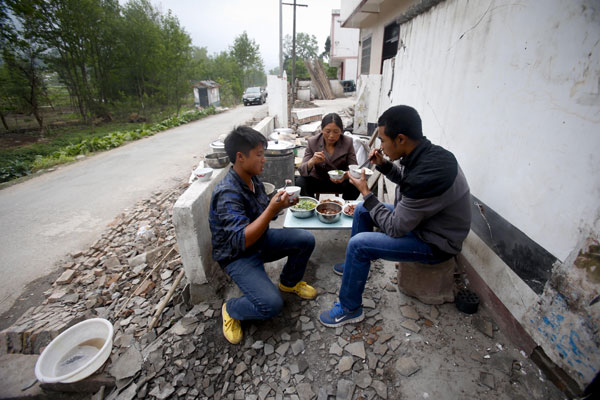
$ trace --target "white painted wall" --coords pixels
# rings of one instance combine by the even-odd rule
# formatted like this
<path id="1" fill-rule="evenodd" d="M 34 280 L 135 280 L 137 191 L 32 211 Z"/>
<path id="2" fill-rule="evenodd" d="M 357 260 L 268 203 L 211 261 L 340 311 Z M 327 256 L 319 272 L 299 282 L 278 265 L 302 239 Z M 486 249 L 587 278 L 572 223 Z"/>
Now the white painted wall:
<path id="1" fill-rule="evenodd" d="M 360 4 L 362 0 L 342 0 L 341 15 L 341 17 L 343 21 L 347 19 L 350 15 Z"/>
<path id="2" fill-rule="evenodd" d="M 381 86 L 381 75 L 360 75 L 357 84 L 355 109 L 353 131 L 354 134 L 366 135 L 368 132 L 368 123 L 377 123 L 379 112 L 378 108 L 373 105 L 377 105 Z"/>
<path id="3" fill-rule="evenodd" d="M 282 79 L 275 75 L 267 75 L 267 86 L 268 98 L 267 96 L 268 111 L 269 115 L 277 118 L 277 127 L 288 127 L 288 112 L 287 99 L 288 95 L 287 88 L 287 78 L 285 70 Z"/>
<path id="4" fill-rule="evenodd" d="M 333 15 L 333 23 L 331 35 L 331 56 L 334 58 L 358 57 L 359 41 L 360 29 L 352 28 L 345 28 L 341 27 L 341 22 L 343 21 L 339 15 Z"/>
<path id="5" fill-rule="evenodd" d="M 356 81 L 358 78 L 358 58 L 357 58 L 352 59 L 350 58 L 345 60 L 344 75 L 341 79 L 346 80 L 352 80 Z"/>
<path id="6" fill-rule="evenodd" d="M 377 115 L 390 105 L 407 104 L 414 106 L 421 114 L 425 134 L 434 142 L 452 151 L 459 161 L 468 179 L 472 193 L 564 263 L 555 270 L 573 270 L 572 262 L 586 239 L 600 237 L 600 5 L 596 0 L 537 0 L 476 2 L 461 0 L 448 0 L 401 26 L 401 46 L 395 61 L 393 83 L 390 75 L 383 75 Z M 482 242 L 472 233 L 465 243 L 464 253 L 495 293 L 553 360 L 581 384 L 589 383 L 600 367 L 600 351 L 594 343 L 593 329 L 587 329 L 586 324 L 598 324 L 598 310 L 574 311 L 564 306 L 557 310 L 549 299 L 553 290 L 547 287 L 543 297 L 537 296 L 499 260 L 491 262 Z M 574 344 L 563 353 L 551 336 L 570 341 L 575 329 L 577 334 Z M 558 313 L 565 324 L 551 327 L 539 322 Z M 598 291 L 598 284 L 572 295 L 585 297 Z M 374 36 L 373 47 L 381 45 L 374 40 L 382 29 L 381 25 L 369 29 Z"/>

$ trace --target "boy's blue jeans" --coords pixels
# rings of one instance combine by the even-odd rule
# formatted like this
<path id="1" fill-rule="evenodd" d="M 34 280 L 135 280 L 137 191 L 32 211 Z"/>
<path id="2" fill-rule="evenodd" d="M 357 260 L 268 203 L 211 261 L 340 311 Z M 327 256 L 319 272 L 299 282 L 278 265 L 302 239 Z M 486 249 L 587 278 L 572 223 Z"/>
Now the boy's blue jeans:
<path id="1" fill-rule="evenodd" d="M 391 261 L 409 261 L 430 264 L 435 264 L 444 261 L 433 254 L 431 247 L 416 237 L 412 232 L 402 237 L 395 238 L 380 232 L 372 232 L 375 224 L 366 208 L 360 203 L 355 209 L 351 237 L 347 246 L 341 287 L 339 297 L 341 305 L 346 309 L 352 311 L 362 306 L 362 296 L 369 273 L 371 261 L 379 258 Z M 388 209 L 393 210 L 393 205 L 385 204 Z"/>
<path id="2" fill-rule="evenodd" d="M 238 320 L 262 320 L 271 318 L 279 314 L 283 307 L 283 300 L 278 289 L 271 281 L 264 268 L 264 263 L 288 257 L 280 275 L 280 283 L 291 288 L 302 280 L 309 259 L 315 247 L 315 240 L 313 234 L 301 229 L 267 229 L 266 238 L 259 249 L 250 256 L 238 259 L 226 266 L 225 270 L 245 295 L 227 301 L 227 311 L 230 316 Z"/>

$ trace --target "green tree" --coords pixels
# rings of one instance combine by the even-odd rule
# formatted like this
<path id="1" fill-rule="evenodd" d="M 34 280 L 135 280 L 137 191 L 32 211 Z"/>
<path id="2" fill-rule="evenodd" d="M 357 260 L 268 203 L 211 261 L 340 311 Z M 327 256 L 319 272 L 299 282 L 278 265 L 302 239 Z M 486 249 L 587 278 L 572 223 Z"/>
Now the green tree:
<path id="1" fill-rule="evenodd" d="M 220 94 L 225 105 L 235 104 L 239 103 L 244 89 L 243 76 L 243 72 L 237 61 L 228 52 L 221 52 L 212 60 L 208 77 L 221 85 Z"/>
<path id="2" fill-rule="evenodd" d="M 318 57 L 318 45 L 317 40 L 315 35 L 310 35 L 306 33 L 301 32 L 296 34 L 296 59 L 312 59 Z M 284 56 L 284 60 L 292 59 L 292 50 L 293 44 L 291 35 L 286 35 L 284 38 L 283 50 Z"/>
<path id="3" fill-rule="evenodd" d="M 296 34 L 296 78 L 304 79 L 305 78 L 311 78 L 304 64 L 304 59 L 313 59 L 318 57 L 318 44 L 315 36 L 301 32 Z M 288 80 L 292 80 L 292 38 L 289 34 L 284 37 L 283 51 L 284 53 L 284 69 L 287 74 Z"/>
<path id="4" fill-rule="evenodd" d="M 163 65 L 161 69 L 162 79 L 162 83 L 161 88 L 164 94 L 165 102 L 176 105 L 177 115 L 179 114 L 182 103 L 182 99 L 191 92 L 189 85 L 192 55 L 191 40 L 189 36 L 180 25 L 178 19 L 172 15 L 170 9 L 166 16 L 162 16 L 162 40 L 163 44 L 161 61 Z"/>
<path id="5" fill-rule="evenodd" d="M 324 45 L 324 49 L 323 53 L 320 54 L 320 58 L 323 59 L 329 59 L 329 57 L 331 49 L 331 43 L 330 36 L 328 36 L 326 40 Z"/>
<path id="6" fill-rule="evenodd" d="M 107 73 L 106 63 L 110 61 L 116 37 L 104 34 L 110 27 L 109 22 L 119 15 L 118 0 L 23 0 L 10 2 L 12 13 L 16 18 L 28 21 L 34 28 L 30 40 L 43 44 L 48 50 L 43 56 L 50 69 L 58 73 L 62 82 L 67 86 L 70 95 L 83 118 L 88 119 L 92 113 L 101 113 L 102 106 L 108 99 L 101 83 L 105 82 Z"/>
<path id="7" fill-rule="evenodd" d="M 44 66 L 41 58 L 47 48 L 35 38 L 35 27 L 29 19 L 24 18 L 20 15 L 15 15 L 16 22 L 11 29 L 11 34 L 2 40 L 2 72 L 0 78 L 2 84 L 1 95 L 3 100 L 10 99 L 14 103 L 14 107 L 23 112 L 33 114 L 40 128 L 40 132 L 44 134 L 46 129 L 41 108 L 47 100 L 47 96 L 44 75 Z M 3 125 L 8 129 L 3 112 L 2 114 Z M 2 108 L 7 109 L 6 104 Z"/>
<path id="8" fill-rule="evenodd" d="M 191 56 L 190 65 L 191 71 L 190 75 L 192 80 L 202 80 L 207 79 L 210 67 L 212 61 L 208 54 L 206 47 L 198 47 L 194 46 L 191 50 Z"/>
<path id="9" fill-rule="evenodd" d="M 260 56 L 259 45 L 255 43 L 254 39 L 250 39 L 245 31 L 236 37 L 233 44 L 230 49 L 230 54 L 242 70 L 243 78 L 242 82 L 245 87 L 248 86 L 257 84 L 256 79 L 261 73 L 264 77 L 264 69 L 263 62 Z M 265 77 L 262 81 L 266 81 Z"/>
<path id="10" fill-rule="evenodd" d="M 123 9 L 123 20 L 121 26 L 121 41 L 124 48 L 122 62 L 123 67 L 126 72 L 126 90 L 136 95 L 141 112 L 145 115 L 146 105 L 145 100 L 153 96 L 158 86 L 160 67 L 161 48 L 163 44 L 161 40 L 160 15 L 154 8 L 148 0 L 130 0 Z"/>

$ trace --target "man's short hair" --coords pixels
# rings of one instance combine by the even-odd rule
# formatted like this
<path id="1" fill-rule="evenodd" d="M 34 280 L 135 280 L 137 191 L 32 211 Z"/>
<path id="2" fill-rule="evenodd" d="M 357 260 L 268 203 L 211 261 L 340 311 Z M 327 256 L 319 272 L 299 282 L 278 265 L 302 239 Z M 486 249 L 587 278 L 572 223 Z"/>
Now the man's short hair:
<path id="1" fill-rule="evenodd" d="M 385 134 L 392 139 L 395 139 L 399 134 L 403 134 L 414 140 L 419 140 L 423 138 L 421 118 L 415 109 L 406 105 L 398 105 L 388 109 L 378 118 L 378 126 L 383 126 Z"/>
<path id="2" fill-rule="evenodd" d="M 237 152 L 241 152 L 248 157 L 250 150 L 262 144 L 265 149 L 268 143 L 265 137 L 261 133 L 250 127 L 246 126 L 239 126 L 234 128 L 224 140 L 225 150 L 232 164 L 235 164 L 236 156 Z"/>

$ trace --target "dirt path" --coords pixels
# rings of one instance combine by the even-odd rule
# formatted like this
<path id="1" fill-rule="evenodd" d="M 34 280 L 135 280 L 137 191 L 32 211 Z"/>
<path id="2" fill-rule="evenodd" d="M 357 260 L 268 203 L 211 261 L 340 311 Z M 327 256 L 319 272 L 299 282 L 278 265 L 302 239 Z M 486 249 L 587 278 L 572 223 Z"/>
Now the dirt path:
<path id="1" fill-rule="evenodd" d="M 6 312 L 18 298 L 27 284 L 58 270 L 56 265 L 64 255 L 89 247 L 99 234 L 119 213 L 158 190 L 163 191 L 188 178 L 189 171 L 198 163 L 198 157 L 210 151 L 209 144 L 220 135 L 229 131 L 234 125 L 241 124 L 253 118 L 266 116 L 267 105 L 256 107 L 238 107 L 229 111 L 169 130 L 156 135 L 60 168 L 54 171 L 12 186 L 0 191 L 0 274 L 6 278 L 0 281 L 0 314 Z M 26 299 L 32 294 L 24 293 L 22 299 Z"/>

